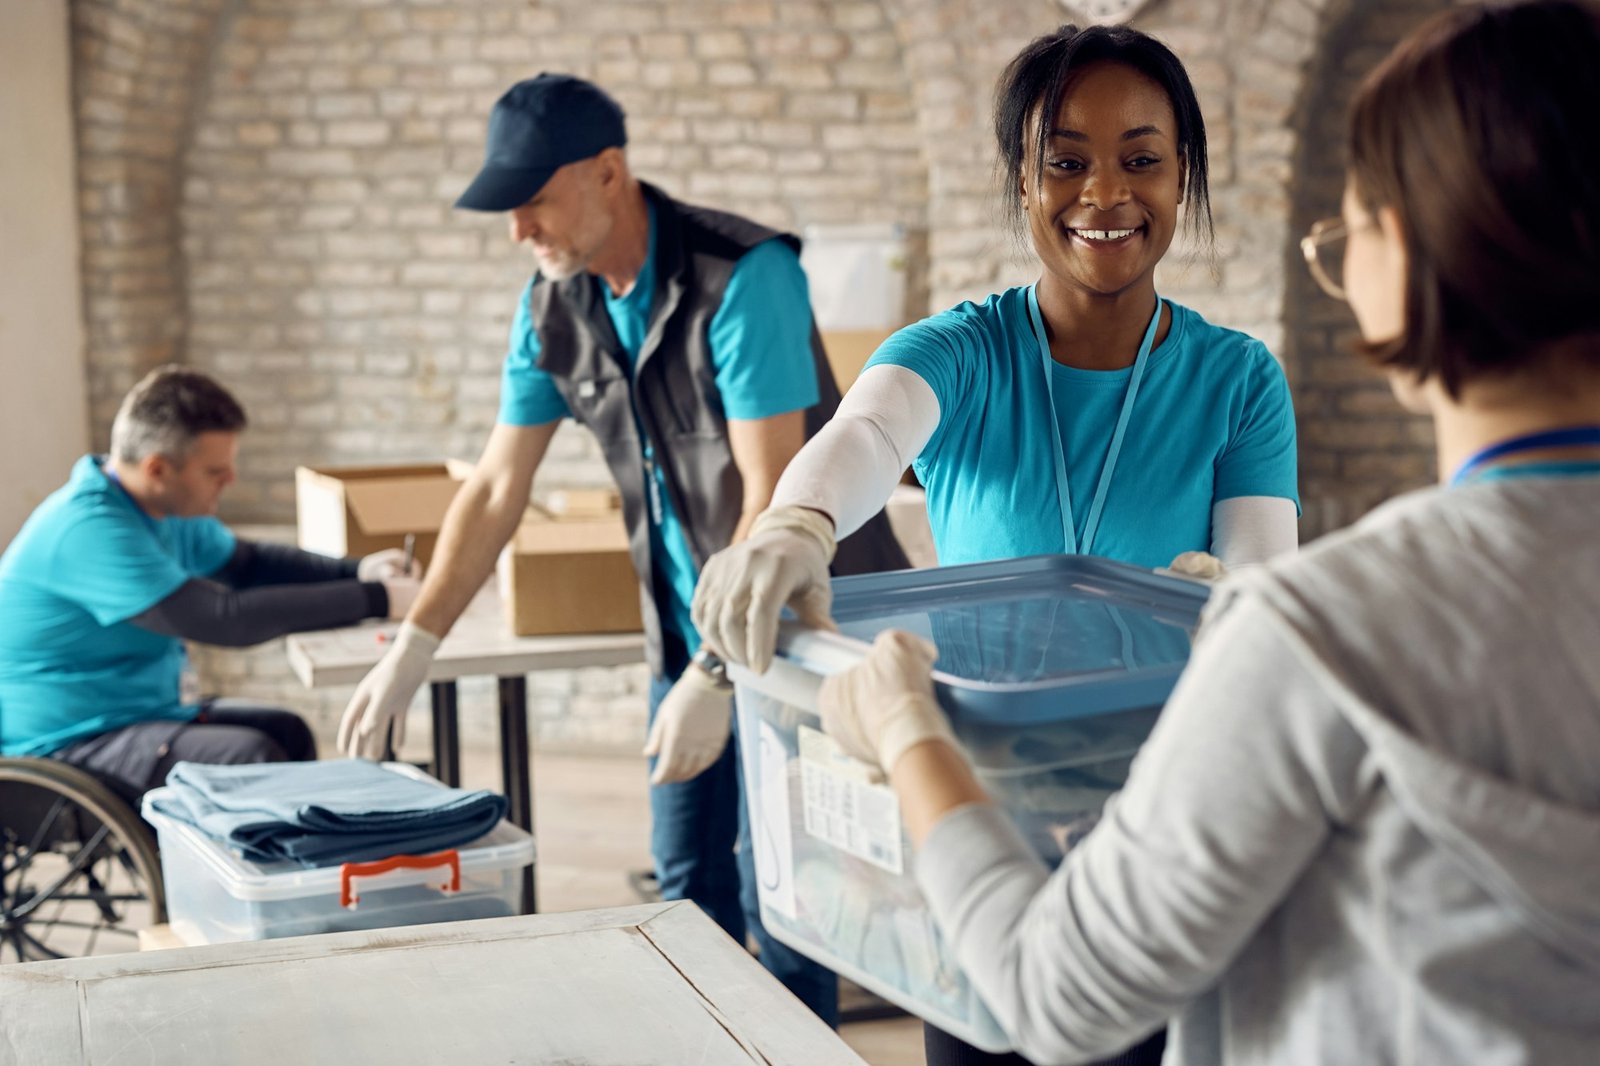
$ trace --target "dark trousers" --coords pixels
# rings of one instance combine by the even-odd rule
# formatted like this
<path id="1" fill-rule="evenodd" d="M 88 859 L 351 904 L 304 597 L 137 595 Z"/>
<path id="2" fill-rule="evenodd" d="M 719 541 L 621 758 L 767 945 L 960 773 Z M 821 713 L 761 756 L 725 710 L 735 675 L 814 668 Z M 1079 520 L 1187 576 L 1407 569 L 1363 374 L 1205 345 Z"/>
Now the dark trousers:
<path id="1" fill-rule="evenodd" d="M 145 792 L 162 784 L 173 766 L 181 760 L 207 764 L 244 764 L 287 761 L 308 761 L 316 759 L 315 739 L 304 721 L 292 712 L 235 699 L 216 698 L 205 702 L 198 718 L 189 722 L 167 721 L 142 722 L 80 740 L 52 753 L 51 757 L 83 769 L 99 778 L 136 808 Z"/>
<path id="2" fill-rule="evenodd" d="M 924 1037 L 926 1066 L 1032 1066 L 1030 1061 L 1015 1053 L 995 1054 L 982 1051 L 951 1035 L 929 1024 L 924 1024 Z M 1166 1042 L 1166 1032 L 1163 1028 L 1141 1042 L 1110 1058 L 1103 1060 L 1094 1066 L 1158 1066 L 1163 1056 Z"/>

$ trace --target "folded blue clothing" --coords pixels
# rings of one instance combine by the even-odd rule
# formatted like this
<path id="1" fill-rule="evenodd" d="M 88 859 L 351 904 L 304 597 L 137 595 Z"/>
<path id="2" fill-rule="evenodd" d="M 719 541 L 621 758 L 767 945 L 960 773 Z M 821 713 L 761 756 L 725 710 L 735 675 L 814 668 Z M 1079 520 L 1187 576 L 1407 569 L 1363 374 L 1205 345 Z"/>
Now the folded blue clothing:
<path id="1" fill-rule="evenodd" d="M 347 760 L 219 766 L 180 761 L 169 774 L 167 795 L 152 798 L 153 808 L 239 850 L 245 858 L 255 861 L 296 861 L 307 868 L 379 859 L 401 854 L 424 854 L 465 844 L 491 831 L 505 815 L 508 801 L 503 796 L 484 790 L 470 792 L 412 778 L 365 760 Z"/>

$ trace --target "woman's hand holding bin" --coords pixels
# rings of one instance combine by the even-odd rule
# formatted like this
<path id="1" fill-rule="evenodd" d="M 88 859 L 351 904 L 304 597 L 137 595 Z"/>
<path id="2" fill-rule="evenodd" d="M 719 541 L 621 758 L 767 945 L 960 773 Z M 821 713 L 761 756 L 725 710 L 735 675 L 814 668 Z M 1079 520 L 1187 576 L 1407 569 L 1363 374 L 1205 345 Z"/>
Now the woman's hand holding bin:
<path id="1" fill-rule="evenodd" d="M 825 731 L 850 755 L 881 767 L 888 774 L 904 753 L 929 740 L 944 740 L 959 753 L 960 749 L 947 718 L 934 695 L 932 669 L 939 650 L 931 643 L 900 629 L 881 632 L 867 657 L 859 665 L 823 680 L 818 702 Z"/>
<path id="2" fill-rule="evenodd" d="M 749 537 L 710 558 L 701 572 L 692 607 L 693 622 L 703 641 L 725 660 L 764 674 L 773 659 L 780 611 L 788 605 L 803 624 L 815 628 L 835 630 L 831 617 L 832 593 L 829 566 L 836 548 L 832 521 L 820 512 L 801 507 L 776 507 L 763 512 L 752 525 Z"/>

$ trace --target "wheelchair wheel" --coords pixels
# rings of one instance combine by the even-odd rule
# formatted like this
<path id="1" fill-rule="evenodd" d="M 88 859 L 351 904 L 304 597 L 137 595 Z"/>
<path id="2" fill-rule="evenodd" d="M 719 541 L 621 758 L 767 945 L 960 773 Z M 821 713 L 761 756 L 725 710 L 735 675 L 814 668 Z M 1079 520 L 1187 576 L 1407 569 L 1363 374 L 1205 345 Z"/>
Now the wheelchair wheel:
<path id="1" fill-rule="evenodd" d="M 127 802 L 89 774 L 66 764 L 39 758 L 0 758 L 0 963 L 54 959 L 137 949 L 137 930 L 166 920 L 159 860 L 152 833 Z"/>

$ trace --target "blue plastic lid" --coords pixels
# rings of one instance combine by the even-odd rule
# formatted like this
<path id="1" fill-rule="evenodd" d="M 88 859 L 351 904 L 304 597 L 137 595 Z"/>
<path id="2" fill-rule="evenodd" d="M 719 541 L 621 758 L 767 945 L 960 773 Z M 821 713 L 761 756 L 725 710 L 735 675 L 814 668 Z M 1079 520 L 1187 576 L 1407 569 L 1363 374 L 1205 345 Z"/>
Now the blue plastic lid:
<path id="1" fill-rule="evenodd" d="M 941 700 L 954 716 L 996 724 L 1026 724 L 1159 705 L 1170 692 L 1188 659 L 1191 635 L 1210 591 L 1202 584 L 1095 557 L 1058 555 L 835 579 L 833 612 L 842 637 L 862 654 L 878 633 L 891 628 L 905 629 L 931 640 L 939 649 L 934 678 Z M 821 648 L 813 634 L 809 639 L 790 639 L 784 649 L 788 658 L 828 674 L 839 667 L 837 655 L 817 656 Z"/>

